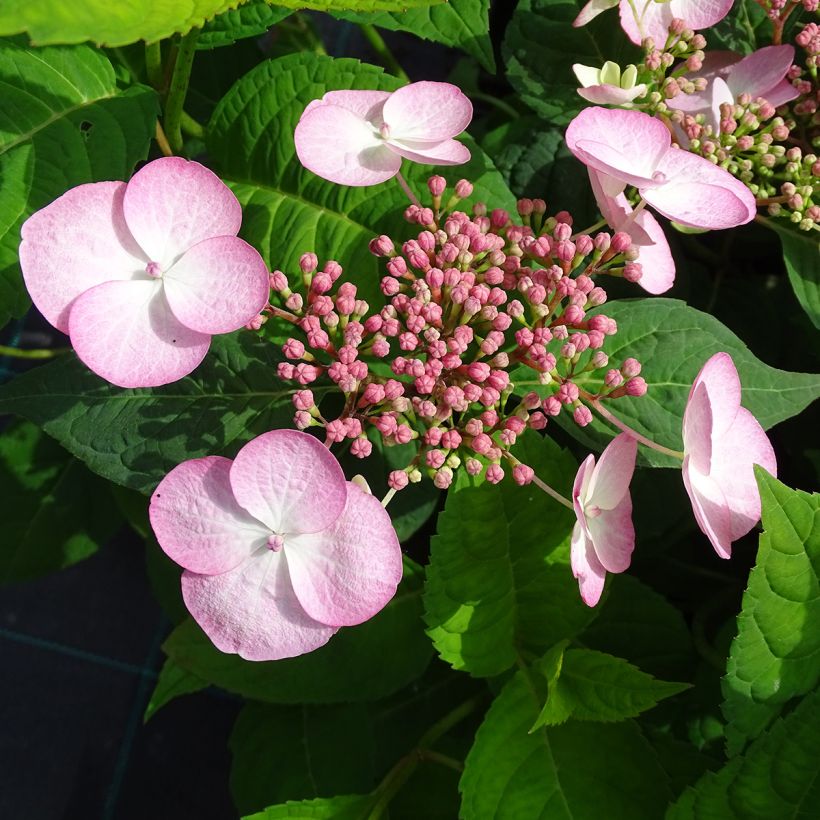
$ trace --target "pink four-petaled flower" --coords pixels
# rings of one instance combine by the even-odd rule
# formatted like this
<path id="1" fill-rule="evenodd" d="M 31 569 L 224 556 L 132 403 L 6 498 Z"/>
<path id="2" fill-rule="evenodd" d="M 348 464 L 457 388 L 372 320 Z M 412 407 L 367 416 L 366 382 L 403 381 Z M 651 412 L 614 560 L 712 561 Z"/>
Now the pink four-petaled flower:
<path id="1" fill-rule="evenodd" d="M 253 319 L 267 303 L 269 288 L 267 266 L 254 248 L 236 236 L 241 223 L 241 208 L 235 196 L 217 176 L 198 163 L 174 157 L 157 159 L 139 170 L 129 182 L 100 182 L 76 186 L 33 215 L 23 224 L 20 262 L 26 284 L 35 305 L 52 325 L 69 336 L 80 359 L 95 373 L 121 387 L 147 387 L 171 383 L 190 373 L 205 357 L 212 335 L 234 331 Z"/>
<path id="2" fill-rule="evenodd" d="M 303 112 L 294 134 L 297 155 L 304 166 L 319 176 L 339 184 L 361 186 L 381 183 L 397 175 L 403 158 L 426 164 L 439 165 L 463 164 L 470 159 L 470 151 L 454 138 L 467 127 L 472 117 L 472 104 L 454 84 L 424 81 L 410 84 L 391 93 L 373 90 L 340 90 L 327 92 L 321 99 L 312 101 Z"/>
<path id="3" fill-rule="evenodd" d="M 276 430 L 257 437 L 243 447 L 234 460 L 213 456 L 186 461 L 174 468 L 160 483 L 150 501 L 150 521 L 162 549 L 183 568 L 182 593 L 187 608 L 219 650 L 253 660 L 273 660 L 305 654 L 325 644 L 340 627 L 362 623 L 383 608 L 395 593 L 402 574 L 402 554 L 390 518 L 377 499 L 346 479 L 337 461 L 317 439 L 300 431 Z"/>
<path id="4" fill-rule="evenodd" d="M 571 537 L 571 565 L 574 577 L 578 579 L 582 599 L 588 606 L 595 606 L 601 597 L 607 572 L 619 573 L 628 569 L 635 542 L 635 534 L 631 516 L 632 504 L 629 486 L 634 471 L 638 444 L 629 434 L 621 433 L 612 440 L 602 453 L 597 463 L 593 454 L 589 455 L 580 466 L 573 485 L 572 500 L 577 520 Z"/>
<path id="5" fill-rule="evenodd" d="M 731 543 L 748 532 L 760 518 L 761 504 L 753 469 L 756 463 L 776 477 L 777 466 L 773 449 L 760 424 L 750 412 L 741 406 L 741 384 L 734 364 L 728 353 L 720 352 L 712 356 L 701 369 L 691 388 L 683 419 L 684 458 L 683 465 L 683 480 L 691 501 L 696 520 L 719 556 L 728 559 L 731 555 Z"/>

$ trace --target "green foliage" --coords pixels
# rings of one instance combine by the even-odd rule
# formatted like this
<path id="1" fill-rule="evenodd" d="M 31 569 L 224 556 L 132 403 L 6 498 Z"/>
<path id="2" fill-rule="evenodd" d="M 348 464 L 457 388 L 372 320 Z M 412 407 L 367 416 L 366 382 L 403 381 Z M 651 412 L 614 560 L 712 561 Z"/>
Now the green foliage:
<path id="1" fill-rule="evenodd" d="M 718 772 L 706 774 L 672 806 L 666 816 L 666 820 L 773 820 L 777 818 L 811 818 L 816 816 L 820 790 L 820 689 L 806 697 L 787 717 L 778 719 L 770 730 L 752 743 L 744 755 L 732 759 Z"/>
<path id="2" fill-rule="evenodd" d="M 692 382 L 709 357 L 719 351 L 730 353 L 737 368 L 743 389 L 742 402 L 756 417 L 765 429 L 797 414 L 820 395 L 820 376 L 778 370 L 757 359 L 740 339 L 716 319 L 677 300 L 657 298 L 619 300 L 606 304 L 601 311 L 617 321 L 618 333 L 606 342 L 605 350 L 613 363 L 619 363 L 628 357 L 636 357 L 642 364 L 642 374 L 648 385 L 648 394 L 639 398 L 623 397 L 609 404 L 610 409 L 629 426 L 665 446 L 680 450 L 682 443 L 682 418 Z M 562 413 L 556 420 L 584 444 L 601 450 L 616 431 L 596 418 L 587 428 L 580 428 Z M 680 466 L 680 461 L 655 451 L 639 447 L 639 459 L 652 466 Z M 518 387 L 523 392 L 538 388 L 528 384 Z"/>
<path id="3" fill-rule="evenodd" d="M 660 817 L 670 797 L 668 781 L 653 751 L 633 721 L 606 724 L 571 721 L 561 726 L 541 728 L 529 734 L 543 700 L 544 682 L 536 672 L 519 671 L 507 684 L 493 703 L 476 735 L 475 742 L 467 758 L 461 782 L 463 820 L 488 820 L 492 818 L 516 820 L 601 820 L 631 820 Z"/>
<path id="4" fill-rule="evenodd" d="M 756 563 L 751 573 L 738 620 L 738 633 L 732 645 L 723 686 L 728 748 L 730 755 L 738 752 L 748 740 L 758 735 L 791 698 L 812 691 L 820 681 L 820 495 L 791 490 L 758 467 L 756 471 L 761 495 L 763 529 Z"/>
<path id="5" fill-rule="evenodd" d="M 145 723 L 152 717 L 164 706 L 177 697 L 203 690 L 209 686 L 206 682 L 178 666 L 168 658 L 163 665 L 156 685 L 144 713 L 143 719 Z"/>
<path id="6" fill-rule="evenodd" d="M 789 279 L 797 299 L 815 327 L 820 329 L 820 244 L 809 234 L 782 227 L 774 220 L 769 220 L 766 224 L 778 233 L 782 245 L 784 262 Z"/>
<path id="7" fill-rule="evenodd" d="M 276 0 L 276 4 L 292 9 L 307 9 L 331 13 L 339 11 L 345 11 L 371 13 L 378 12 L 403 12 L 426 7 L 444 2 L 446 0 Z"/>
<path id="8" fill-rule="evenodd" d="M 238 40 L 246 38 L 260 36 L 292 13 L 290 9 L 270 5 L 266 0 L 250 0 L 236 8 L 225 11 L 204 25 L 197 40 L 197 48 L 201 50 L 231 45 Z"/>
<path id="9" fill-rule="evenodd" d="M 502 51 L 507 69 L 507 77 L 524 102 L 545 120 L 555 125 L 565 125 L 588 103 L 577 94 L 578 83 L 570 66 L 576 62 L 599 67 L 608 59 L 622 64 L 639 61 L 640 55 L 621 32 L 612 37 L 617 11 L 606 12 L 585 26 L 575 29 L 570 25 L 584 5 L 583 0 L 520 0 L 506 32 Z"/>
<path id="10" fill-rule="evenodd" d="M 360 820 L 367 817 L 375 805 L 377 797 L 371 795 L 348 795 L 329 798 L 320 798 L 296 802 L 291 802 L 281 805 L 268 807 L 264 811 L 247 816 L 242 820 Z"/>
<path id="11" fill-rule="evenodd" d="M 326 182 L 303 167 L 296 156 L 292 132 L 308 102 L 338 88 L 395 90 L 401 83 L 378 68 L 349 59 L 336 59 L 303 52 L 263 63 L 239 80 L 217 106 L 209 125 L 208 147 L 218 171 L 231 186 L 245 208 L 242 236 L 259 250 L 272 268 L 295 269 L 301 254 L 313 250 L 320 259 L 338 259 L 370 304 L 377 304 L 383 299 L 377 286 L 381 264 L 368 250 L 368 241 L 381 232 L 400 240 L 413 234 L 402 216 L 408 200 L 394 180 L 378 186 L 348 187 Z M 515 200 L 487 157 L 467 138 L 474 158 L 450 176 L 451 183 L 464 176 L 475 183 L 474 199 L 483 199 L 498 207 L 515 208 Z M 431 168 L 410 163 L 405 174 L 412 189 L 423 193 Z"/>
<path id="12" fill-rule="evenodd" d="M 726 16 L 706 32 L 708 50 L 729 50 L 743 55 L 748 54 L 760 47 L 770 44 L 770 29 L 764 9 L 755 3 L 740 2 L 735 4 Z"/>
<path id="13" fill-rule="evenodd" d="M 3 185 L 0 200 L 0 327 L 13 316 L 21 316 L 30 304 L 21 277 L 17 256 L 21 225 L 27 217 L 77 184 L 128 177 L 138 161 L 146 157 L 158 110 L 155 91 L 135 84 L 123 90 L 117 86 L 113 68 L 104 54 L 86 46 L 30 49 L 18 39 L 0 39 L 0 84 L 4 103 L 0 107 L 0 179 Z M 9 8 L 5 3 L 0 11 L 0 30 Z"/>
<path id="14" fill-rule="evenodd" d="M 535 486 L 518 487 L 509 478 L 497 486 L 485 482 L 475 487 L 463 472 L 448 494 L 445 509 L 439 516 L 437 534 L 432 540 L 424 598 L 427 628 L 440 656 L 454 667 L 477 676 L 495 676 L 513 665 L 520 650 L 540 652 L 557 641 L 575 635 L 595 614 L 581 602 L 568 565 L 568 543 L 575 516 Z M 537 475 L 553 487 L 566 490 L 576 470 L 572 456 L 550 440 L 531 432 L 522 438 L 516 455 L 535 470 Z"/>
<path id="15" fill-rule="evenodd" d="M 177 665 L 210 683 L 253 699 L 276 703 L 329 703 L 367 701 L 387 696 L 421 675 L 430 661 L 431 647 L 423 632 L 420 594 L 404 584 L 390 604 L 372 619 L 359 626 L 341 629 L 328 644 L 309 654 L 295 658 L 272 662 L 252 662 L 218 651 L 195 623 L 189 619 L 177 627 L 164 644 L 164 651 Z"/>
<path id="16" fill-rule="evenodd" d="M 489 35 L 489 14 L 490 0 L 448 0 L 448 2 L 423 8 L 409 9 L 398 12 L 384 12 L 375 15 L 349 12 L 332 12 L 335 17 L 359 24 L 370 24 L 393 31 L 405 31 L 423 39 L 458 48 L 475 58 L 488 72 L 495 72 L 496 68 L 492 45 Z"/>
<path id="17" fill-rule="evenodd" d="M 247 332 L 215 337 L 206 360 L 190 375 L 173 384 L 159 388 L 125 389 L 114 387 L 90 372 L 79 360 L 71 356 L 27 372 L 0 389 L 0 413 L 17 413 L 35 422 L 93 470 L 109 480 L 149 493 L 169 470 L 188 458 L 214 454 L 233 455 L 242 444 L 255 436 L 277 427 L 288 426 L 292 417 L 290 394 L 275 377 L 277 354 L 275 346 Z"/>
<path id="18" fill-rule="evenodd" d="M 54 441 L 29 422 L 18 422 L 4 430 L 0 439 L 0 519 L 3 523 L 3 536 L 0 551 L 0 582 L 15 582 L 37 577 L 77 563 L 95 553 L 115 532 L 122 521 L 112 504 L 107 485 L 95 476 Z"/>
<path id="19" fill-rule="evenodd" d="M 546 657 L 547 700 L 531 730 L 563 723 L 570 718 L 588 721 L 615 722 L 634 717 L 656 705 L 659 701 L 684 691 L 690 685 L 660 681 L 624 660 L 605 653 L 586 649 L 564 649 L 565 645 L 560 644 Z M 557 660 L 556 654 L 563 656 Z"/>

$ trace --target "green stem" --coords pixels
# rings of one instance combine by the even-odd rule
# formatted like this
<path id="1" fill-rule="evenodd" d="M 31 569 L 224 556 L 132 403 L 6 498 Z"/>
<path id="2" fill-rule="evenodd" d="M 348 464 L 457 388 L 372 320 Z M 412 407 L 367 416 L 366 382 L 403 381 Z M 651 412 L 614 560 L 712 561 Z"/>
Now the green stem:
<path id="1" fill-rule="evenodd" d="M 599 400 L 595 399 L 587 393 L 584 397 L 598 413 L 619 429 L 627 433 L 645 446 L 682 461 L 685 454 L 681 451 L 677 451 L 659 444 L 647 438 L 631 428 L 611 413 L 603 406 Z"/>
<path id="2" fill-rule="evenodd" d="M 493 95 L 480 91 L 473 90 L 468 93 L 472 99 L 481 100 L 488 103 L 507 115 L 516 119 L 520 117 L 519 113 L 514 107 Z"/>
<path id="3" fill-rule="evenodd" d="M 38 360 L 53 358 L 65 352 L 67 352 L 68 348 L 52 349 L 20 349 L 3 345 L 0 345 L 0 356 L 4 356 L 23 359 Z"/>
<path id="4" fill-rule="evenodd" d="M 464 764 L 460 761 L 446 755 L 430 750 L 423 750 L 420 755 L 424 760 L 437 763 L 458 772 L 463 772 L 464 768 Z"/>
<path id="5" fill-rule="evenodd" d="M 189 136 L 201 139 L 205 137 L 205 130 L 204 126 L 184 111 L 181 113 L 181 129 Z"/>
<path id="6" fill-rule="evenodd" d="M 164 82 L 164 78 L 162 65 L 161 42 L 159 41 L 145 45 L 145 61 L 147 74 L 150 85 L 157 91 L 161 91 Z"/>
<path id="7" fill-rule="evenodd" d="M 179 50 L 171 79 L 169 91 L 165 106 L 164 119 L 165 131 L 170 145 L 175 154 L 179 154 L 183 146 L 183 142 L 181 130 L 182 114 L 196 48 L 196 43 L 199 33 L 199 29 L 194 29 L 180 40 Z"/>
<path id="8" fill-rule="evenodd" d="M 369 24 L 362 24 L 359 26 L 363 35 L 382 63 L 388 70 L 404 82 L 409 82 L 409 77 L 398 62 L 382 37 L 374 26 Z"/>

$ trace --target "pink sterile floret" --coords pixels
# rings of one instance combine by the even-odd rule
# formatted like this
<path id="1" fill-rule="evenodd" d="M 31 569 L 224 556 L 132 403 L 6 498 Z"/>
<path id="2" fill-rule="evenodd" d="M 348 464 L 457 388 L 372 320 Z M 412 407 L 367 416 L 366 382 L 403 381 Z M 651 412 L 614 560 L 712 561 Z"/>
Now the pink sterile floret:
<path id="1" fill-rule="evenodd" d="M 672 146 L 670 132 L 661 121 L 639 111 L 591 107 L 582 111 L 569 125 L 565 140 L 571 152 L 588 167 L 598 172 L 598 181 L 606 196 L 614 198 L 623 191 L 627 184 L 635 186 L 645 201 L 665 216 L 687 226 L 711 229 L 724 229 L 747 223 L 754 218 L 756 211 L 755 198 L 746 185 L 721 168 L 703 158 Z"/>
<path id="2" fill-rule="evenodd" d="M 148 387 L 174 382 L 192 371 L 204 358 L 213 335 L 237 330 L 252 320 L 267 303 L 270 288 L 267 267 L 257 251 L 236 236 L 241 223 L 241 208 L 235 196 L 216 175 L 198 163 L 174 157 L 154 160 L 135 174 L 130 182 L 100 182 L 76 186 L 23 223 L 20 260 L 25 282 L 35 305 L 52 325 L 69 336 L 79 358 L 95 373 L 121 387 Z"/>
<path id="3" fill-rule="evenodd" d="M 729 354 L 722 352 L 712 355 L 693 382 L 683 419 L 683 437 L 684 445 L 683 480 L 691 501 L 696 521 L 720 557 L 729 558 L 731 554 L 731 543 L 747 533 L 760 518 L 761 504 L 753 469 L 757 463 L 775 477 L 777 468 L 773 449 L 760 424 L 750 412 L 741 406 L 741 387 L 738 373 Z"/>
<path id="4" fill-rule="evenodd" d="M 582 599 L 589 606 L 596 606 L 602 594 L 606 572 L 618 573 L 627 570 L 636 540 L 631 516 L 632 504 L 629 486 L 635 467 L 637 443 L 629 434 L 621 433 L 606 447 L 596 465 L 594 454 L 590 454 L 581 465 L 574 481 L 572 499 L 577 521 L 573 530 L 571 542 L 571 565 L 574 577 L 578 579 Z"/>
<path id="5" fill-rule="evenodd" d="M 622 27 L 632 42 L 639 45 L 644 38 L 651 37 L 660 48 L 666 42 L 669 27 L 673 20 L 683 20 L 687 28 L 698 31 L 709 28 L 724 18 L 730 10 L 734 0 L 671 0 L 667 2 L 659 3 L 654 0 L 637 0 L 634 7 L 628 0 L 619 0 L 619 10 Z M 632 8 L 637 8 L 639 17 L 638 21 Z"/>
<path id="6" fill-rule="evenodd" d="M 367 90 L 341 90 L 328 92 L 319 100 L 312 101 L 303 112 L 294 134 L 296 150 L 301 163 L 315 174 L 336 183 L 354 186 L 372 185 L 386 181 L 399 173 L 402 158 L 431 165 L 452 165 L 466 163 L 470 158 L 470 150 L 453 138 L 462 132 L 472 119 L 472 104 L 454 84 L 424 81 L 410 84 L 394 92 Z"/>
<path id="7" fill-rule="evenodd" d="M 164 477 L 150 500 L 150 521 L 162 549 L 186 570 L 182 576 L 182 596 L 191 614 L 219 649 L 252 660 L 273 660 L 305 654 L 325 644 L 340 626 L 359 624 L 380 611 L 394 595 L 403 571 L 400 547 L 388 515 L 377 499 L 346 479 L 337 461 L 316 438 L 298 431 L 278 430 L 261 435 L 244 446 L 233 460 L 214 456 L 185 461 Z"/>

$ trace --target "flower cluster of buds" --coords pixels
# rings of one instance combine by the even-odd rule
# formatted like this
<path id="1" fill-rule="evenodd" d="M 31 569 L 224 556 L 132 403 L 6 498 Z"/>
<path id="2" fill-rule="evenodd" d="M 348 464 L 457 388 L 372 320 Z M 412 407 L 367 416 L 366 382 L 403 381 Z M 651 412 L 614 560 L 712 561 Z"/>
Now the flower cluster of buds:
<path id="1" fill-rule="evenodd" d="M 406 469 L 390 473 L 389 486 L 398 490 L 427 473 L 439 488 L 449 487 L 459 466 L 494 483 L 503 479 L 506 466 L 521 485 L 532 481 L 533 469 L 516 461 L 508 450 L 526 428 L 544 429 L 549 417 L 568 412 L 581 427 L 591 422 L 590 401 L 643 395 L 647 388 L 634 358 L 612 368 L 603 349 L 607 337 L 617 332 L 616 322 L 597 310 L 607 295 L 594 278 L 604 273 L 635 281 L 642 275 L 636 249 L 627 233 L 573 234 L 572 218 L 566 211 L 547 218 L 543 200 L 519 200 L 517 221 L 503 209 L 489 210 L 479 202 L 469 213 L 451 208 L 472 194 L 472 184 L 462 179 L 443 209 L 446 179 L 435 175 L 427 181 L 433 207 L 409 206 L 404 217 L 420 231 L 398 248 L 387 235 L 372 239 L 370 251 L 385 260 L 387 273 L 380 282 L 387 304 L 378 309 L 359 298 L 355 284 L 339 281 L 343 269 L 333 260 L 321 266 L 313 253 L 302 255 L 298 280 L 277 270 L 271 275 L 273 315 L 292 324 L 293 334 L 285 343 L 278 375 L 299 385 L 293 396 L 296 427 L 323 426 L 328 445 L 349 439 L 351 454 L 365 459 L 373 450 L 368 431 L 376 431 L 386 445 L 417 442 L 418 452 Z M 343 395 L 344 405 L 337 418 L 327 419 L 317 405 L 312 384 L 330 380 Z M 526 390 L 525 385 L 538 386 L 538 393 Z"/>

